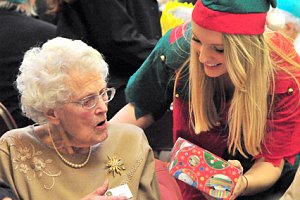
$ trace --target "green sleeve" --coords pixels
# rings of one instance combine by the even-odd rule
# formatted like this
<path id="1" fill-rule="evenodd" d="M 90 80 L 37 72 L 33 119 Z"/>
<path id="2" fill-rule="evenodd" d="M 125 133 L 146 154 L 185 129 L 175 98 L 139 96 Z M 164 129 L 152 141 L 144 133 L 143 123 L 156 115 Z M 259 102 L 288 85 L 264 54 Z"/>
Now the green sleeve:
<path id="1" fill-rule="evenodd" d="M 189 23 L 183 35 L 173 41 L 171 37 L 174 37 L 173 32 L 175 28 L 166 33 L 159 41 L 154 49 L 136 73 L 132 75 L 127 85 L 126 91 L 126 101 L 135 105 L 135 114 L 137 119 L 147 114 L 152 114 L 155 120 L 161 117 L 169 107 L 173 99 L 173 93 L 175 73 L 189 57 L 189 46 L 191 31 Z"/>

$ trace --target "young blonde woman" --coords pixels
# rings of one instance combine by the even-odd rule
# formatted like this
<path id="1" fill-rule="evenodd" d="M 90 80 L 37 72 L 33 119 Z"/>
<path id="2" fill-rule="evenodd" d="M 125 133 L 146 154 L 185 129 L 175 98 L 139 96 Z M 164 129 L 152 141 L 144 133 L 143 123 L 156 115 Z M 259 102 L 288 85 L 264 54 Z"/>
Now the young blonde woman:
<path id="1" fill-rule="evenodd" d="M 128 103 L 111 121 L 127 121 L 138 125 L 144 128 L 160 117 L 173 101 L 173 138 L 182 137 L 226 159 L 232 159 L 232 163 L 245 172 L 238 182 L 231 199 L 273 199 L 288 187 L 292 179 L 287 179 L 289 174 L 292 178 L 295 171 L 282 175 L 290 171 L 283 170 L 285 165 L 293 164 L 300 149 L 299 145 L 300 137 L 300 103 L 299 99 L 300 59 L 291 43 L 280 34 L 265 28 L 267 12 L 271 5 L 276 8 L 276 1 L 267 1 L 247 2 L 240 0 L 228 1 L 218 1 L 200 0 L 194 7 L 191 24 L 185 24 L 170 31 L 163 37 L 149 57 L 139 70 L 131 77 L 126 92 Z M 201 192 L 182 182 L 178 181 L 184 199 L 205 199 Z M 281 188 L 276 186 L 281 184 Z"/>

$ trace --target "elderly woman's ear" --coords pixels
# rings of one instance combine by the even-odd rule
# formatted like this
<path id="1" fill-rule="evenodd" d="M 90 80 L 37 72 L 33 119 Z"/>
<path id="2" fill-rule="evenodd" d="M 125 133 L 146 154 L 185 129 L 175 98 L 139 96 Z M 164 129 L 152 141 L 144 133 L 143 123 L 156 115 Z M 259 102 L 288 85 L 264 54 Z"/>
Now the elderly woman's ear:
<path id="1" fill-rule="evenodd" d="M 52 124 L 58 125 L 60 123 L 59 120 L 57 113 L 54 109 L 50 109 L 48 110 L 44 112 L 43 112 L 45 117 L 46 117 L 48 121 Z"/>

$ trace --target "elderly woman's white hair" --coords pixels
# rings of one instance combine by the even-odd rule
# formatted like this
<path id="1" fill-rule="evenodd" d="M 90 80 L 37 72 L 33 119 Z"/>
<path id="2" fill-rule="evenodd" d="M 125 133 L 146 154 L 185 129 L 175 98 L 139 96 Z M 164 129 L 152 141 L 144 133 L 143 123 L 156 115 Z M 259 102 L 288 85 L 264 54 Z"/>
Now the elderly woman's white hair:
<path id="1" fill-rule="evenodd" d="M 35 16 L 36 14 L 36 10 L 35 1 L 37 0 L 1 0 L 0 3 L 0 8 L 11 9 L 15 9 L 15 11 L 20 11 L 25 13 L 26 15 L 31 16 Z"/>
<path id="2" fill-rule="evenodd" d="M 58 37 L 47 42 L 41 47 L 35 47 L 26 52 L 22 63 L 19 70 L 19 74 L 16 81 L 16 85 L 21 97 L 21 107 L 26 116 L 38 123 L 42 124 L 46 122 L 43 112 L 60 105 L 67 101 L 73 93 L 71 89 L 66 83 L 66 81 L 69 77 L 69 73 L 75 70 L 81 74 L 88 73 L 98 74 L 104 80 L 106 80 L 108 73 L 108 66 L 99 52 L 86 44 L 79 40 L 74 40 Z"/>

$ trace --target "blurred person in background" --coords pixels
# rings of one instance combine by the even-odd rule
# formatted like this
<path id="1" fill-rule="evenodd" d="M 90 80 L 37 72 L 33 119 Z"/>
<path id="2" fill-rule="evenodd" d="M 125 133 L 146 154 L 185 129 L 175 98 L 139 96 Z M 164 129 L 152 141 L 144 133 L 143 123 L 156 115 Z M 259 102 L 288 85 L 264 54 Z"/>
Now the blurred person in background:
<path id="1" fill-rule="evenodd" d="M 287 0 L 289 1 L 282 0 L 278 0 L 278 8 L 280 9 L 279 11 L 283 13 L 285 17 L 285 25 L 282 31 L 285 34 L 293 40 L 297 53 L 300 54 L 300 1 L 298 0 Z"/>
<path id="2" fill-rule="evenodd" d="M 115 87 L 117 90 L 116 96 L 109 106 L 108 118 L 111 118 L 119 109 L 125 105 L 125 100 L 124 89 L 129 78 L 141 65 L 150 53 L 161 36 L 160 15 L 158 8 L 158 4 L 156 0 L 132 0 L 128 1 L 118 0 L 92 0 L 88 1 L 82 0 L 48 0 L 52 13 L 57 13 L 57 35 L 69 38 L 82 40 L 102 53 L 110 67 L 110 76 L 108 82 L 109 85 Z"/>
<path id="3" fill-rule="evenodd" d="M 42 20 L 56 25 L 57 21 L 57 18 L 55 14 L 51 13 L 49 13 L 49 6 L 47 0 L 36 0 L 36 10 L 37 14 L 36 18 L 37 18 Z"/>
<path id="4" fill-rule="evenodd" d="M 23 57 L 25 52 L 32 46 L 41 44 L 54 37 L 56 32 L 56 26 L 51 24 L 34 18 L 36 14 L 35 5 L 35 0 L 0 0 L 0 23 L 1 21 L 0 30 L 0 101 L 4 104 L 12 115 L 16 122 L 18 127 L 23 127 L 32 123 L 32 121 L 23 115 L 19 105 L 18 93 L 13 84 Z"/>

